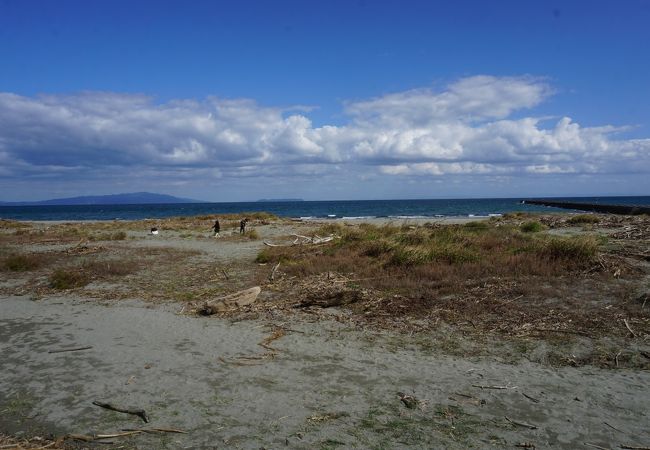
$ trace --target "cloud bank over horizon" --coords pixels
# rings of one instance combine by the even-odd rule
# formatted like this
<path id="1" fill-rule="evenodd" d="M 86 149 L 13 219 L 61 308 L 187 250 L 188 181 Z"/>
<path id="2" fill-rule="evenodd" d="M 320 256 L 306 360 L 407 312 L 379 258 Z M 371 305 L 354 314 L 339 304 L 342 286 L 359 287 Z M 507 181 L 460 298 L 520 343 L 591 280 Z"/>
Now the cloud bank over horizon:
<path id="1" fill-rule="evenodd" d="M 145 95 L 98 92 L 27 97 L 11 93 L 0 93 L 0 178 L 4 187 L 27 182 L 39 187 L 69 185 L 67 194 L 84 185 L 87 194 L 114 184 L 135 190 L 154 182 L 180 188 L 167 190 L 189 195 L 200 186 L 218 186 L 231 180 L 272 178 L 295 186 L 295 193 L 300 195 L 301 184 L 316 178 L 321 186 L 354 178 L 356 183 L 378 178 L 401 183 L 443 180 L 447 177 L 510 177 L 642 175 L 650 173 L 650 139 L 625 139 L 617 136 L 629 128 L 605 124 L 595 127 L 582 126 L 571 117 L 539 117 L 531 111 L 556 92 L 543 77 L 499 77 L 480 75 L 460 79 L 440 89 L 425 88 L 393 93 L 373 98 L 345 102 L 342 109 L 347 119 L 342 125 L 313 125 L 306 107 L 284 108 L 260 105 L 252 99 L 226 99 L 210 96 L 203 100 L 181 99 L 160 103 Z"/>

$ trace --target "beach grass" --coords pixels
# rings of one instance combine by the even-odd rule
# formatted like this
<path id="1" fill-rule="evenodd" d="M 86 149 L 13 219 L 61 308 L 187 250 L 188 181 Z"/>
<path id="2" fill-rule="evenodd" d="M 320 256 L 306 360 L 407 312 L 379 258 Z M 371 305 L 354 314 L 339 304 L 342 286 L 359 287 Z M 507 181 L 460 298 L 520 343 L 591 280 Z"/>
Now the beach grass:
<path id="1" fill-rule="evenodd" d="M 574 224 L 595 224 L 600 222 L 599 217 L 591 214 L 580 214 L 570 217 L 567 221 L 567 223 Z"/>
<path id="2" fill-rule="evenodd" d="M 545 228 L 543 224 L 542 224 L 538 221 L 529 221 L 525 222 L 520 225 L 520 229 L 522 232 L 529 233 L 534 233 L 543 231 Z"/>
<path id="3" fill-rule="evenodd" d="M 109 258 L 107 259 L 94 259 L 84 260 L 73 265 L 57 268 L 52 272 L 48 278 L 50 287 L 61 290 L 72 289 L 82 287 L 87 285 L 94 280 L 104 280 L 118 277 L 122 277 L 134 273 L 140 268 L 138 263 L 132 259 L 120 258 Z"/>
<path id="4" fill-rule="evenodd" d="M 262 263 L 282 263 L 291 275 L 306 276 L 327 272 L 354 273 L 361 278 L 373 278 L 373 287 L 381 286 L 388 289 L 408 292 L 421 291 L 424 286 L 453 287 L 460 288 L 472 280 L 497 277 L 556 276 L 587 268 L 594 264 L 600 243 L 594 236 L 563 237 L 523 233 L 517 227 L 495 226 L 483 221 L 484 226 L 469 225 L 400 227 L 392 225 L 380 226 L 365 224 L 350 229 L 334 224 L 324 226 L 314 234 L 321 236 L 331 234 L 339 236 L 333 243 L 318 247 L 300 246 L 265 248 L 258 255 L 256 261 Z"/>
<path id="5" fill-rule="evenodd" d="M 38 254 L 33 254 L 13 253 L 3 258 L 0 262 L 0 267 L 5 270 L 17 272 L 23 272 L 37 269 L 45 264 L 47 259 L 44 255 Z"/>
<path id="6" fill-rule="evenodd" d="M 59 268 L 54 270 L 54 271 L 49 277 L 50 286 L 55 289 L 64 290 L 86 286 L 90 281 L 90 277 L 85 272 L 69 268 Z"/>

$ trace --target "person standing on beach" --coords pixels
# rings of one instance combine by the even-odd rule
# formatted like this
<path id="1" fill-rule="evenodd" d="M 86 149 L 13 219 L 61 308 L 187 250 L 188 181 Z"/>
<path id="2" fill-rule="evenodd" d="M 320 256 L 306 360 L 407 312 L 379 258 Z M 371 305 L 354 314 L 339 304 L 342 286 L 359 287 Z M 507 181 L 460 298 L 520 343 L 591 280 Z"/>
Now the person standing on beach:
<path id="1" fill-rule="evenodd" d="M 212 227 L 213 230 L 214 228 L 214 237 L 216 238 L 220 237 L 220 224 L 218 219 L 217 219 Z"/>
<path id="2" fill-rule="evenodd" d="M 245 232 L 246 222 L 247 224 L 248 219 L 245 218 L 240 221 L 240 234 L 244 234 Z"/>

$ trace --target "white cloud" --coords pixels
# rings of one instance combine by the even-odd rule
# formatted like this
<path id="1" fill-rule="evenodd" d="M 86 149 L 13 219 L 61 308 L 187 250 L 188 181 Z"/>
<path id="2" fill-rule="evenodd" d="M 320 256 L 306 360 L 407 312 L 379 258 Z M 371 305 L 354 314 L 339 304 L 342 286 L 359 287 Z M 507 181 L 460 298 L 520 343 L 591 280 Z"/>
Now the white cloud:
<path id="1" fill-rule="evenodd" d="M 529 77 L 508 77 L 476 76 L 462 79 L 448 86 L 447 90 L 439 93 L 431 89 L 419 89 L 387 95 L 371 100 L 348 103 L 346 110 L 359 124 L 374 124 L 379 123 L 393 127 L 420 127 L 451 120 L 470 121 L 505 118 L 515 110 L 534 107 L 552 92 L 549 86 L 540 79 Z"/>
<path id="2" fill-rule="evenodd" d="M 51 95 L 28 97 L 0 92 L 0 177 L 19 178 L 39 176 L 92 178 L 92 174 L 121 173 L 163 173 L 181 183 L 197 179 L 312 176 L 324 179 L 334 173 L 363 167 L 363 178 L 370 179 L 373 172 L 386 175 L 426 177 L 452 175 L 485 175 L 650 173 L 650 139 L 623 140 L 615 138 L 615 133 L 626 130 L 612 126 L 584 127 L 568 117 L 554 119 L 520 116 L 545 100 L 553 91 L 544 79 L 529 77 L 504 77 L 476 76 L 459 80 L 441 90 L 417 89 L 344 104 L 349 120 L 345 125 L 315 127 L 307 116 L 310 108 L 300 107 L 286 109 L 261 106 L 252 100 L 209 97 L 202 101 L 182 100 L 158 103 L 152 98 L 141 95 L 90 92 L 73 95 Z"/>

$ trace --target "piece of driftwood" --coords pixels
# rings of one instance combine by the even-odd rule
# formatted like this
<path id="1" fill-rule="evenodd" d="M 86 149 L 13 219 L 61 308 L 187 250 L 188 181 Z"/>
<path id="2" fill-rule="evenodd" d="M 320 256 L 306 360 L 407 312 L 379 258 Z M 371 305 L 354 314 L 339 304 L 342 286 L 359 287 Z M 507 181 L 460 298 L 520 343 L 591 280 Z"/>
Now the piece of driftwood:
<path id="1" fill-rule="evenodd" d="M 523 442 L 521 443 L 515 444 L 515 447 L 529 449 L 536 449 L 536 445 L 533 443 L 527 442 Z"/>
<path id="2" fill-rule="evenodd" d="M 104 439 L 120 437 L 128 436 L 141 433 L 141 431 L 127 431 L 125 432 L 116 433 L 104 434 L 98 434 L 94 436 L 97 439 Z"/>
<path id="3" fill-rule="evenodd" d="M 514 425 L 516 425 L 522 427 L 528 428 L 532 430 L 537 429 L 537 426 L 523 422 L 512 420 L 506 416 L 504 416 L 507 421 Z"/>
<path id="4" fill-rule="evenodd" d="M 620 445 L 620 448 L 630 450 L 650 450 L 650 447 L 646 446 L 636 446 Z"/>
<path id="5" fill-rule="evenodd" d="M 590 447 L 602 450 L 610 450 L 609 448 L 600 446 L 598 445 L 586 442 L 584 442 L 584 445 Z"/>
<path id="6" fill-rule="evenodd" d="M 623 321 L 627 329 L 629 330 L 633 337 L 636 337 L 636 333 L 633 331 L 628 322 L 627 319 L 623 319 Z"/>
<path id="7" fill-rule="evenodd" d="M 271 335 L 268 336 L 257 344 L 264 348 L 273 352 L 277 352 L 277 349 L 270 347 L 270 343 L 286 335 L 287 331 L 282 328 L 276 328 Z"/>
<path id="8" fill-rule="evenodd" d="M 316 245 L 325 243 L 330 242 L 337 237 L 333 235 L 322 237 L 316 235 L 312 237 L 295 234 L 290 235 L 295 238 L 291 244 L 274 244 L 269 242 L 263 241 L 264 245 L 271 247 L 285 247 L 299 245 Z"/>
<path id="9" fill-rule="evenodd" d="M 72 433 L 67 435 L 66 434 L 66 438 L 83 441 L 86 442 L 91 442 L 97 439 L 93 436 L 81 434 Z"/>
<path id="10" fill-rule="evenodd" d="M 261 287 L 257 286 L 252 288 L 247 289 L 212 300 L 206 302 L 196 310 L 200 315 L 211 315 L 216 313 L 228 311 L 230 309 L 237 308 L 252 304 L 257 298 L 261 291 Z"/>
<path id="11" fill-rule="evenodd" d="M 117 433 L 99 434 L 92 435 L 78 434 L 69 434 L 65 436 L 65 439 L 72 439 L 87 442 L 93 442 L 99 444 L 108 444 L 111 442 L 98 442 L 105 439 L 109 439 L 147 433 L 149 434 L 170 433 L 188 434 L 186 431 L 172 428 L 165 428 L 157 427 L 155 428 L 126 428 Z"/>
<path id="12" fill-rule="evenodd" d="M 539 403 L 539 400 L 531 396 L 526 394 L 527 393 L 522 393 L 522 395 L 535 403 Z"/>
<path id="13" fill-rule="evenodd" d="M 474 385 L 473 383 L 472 387 L 481 388 L 479 389 L 484 389 L 503 390 L 509 389 L 511 388 L 507 386 L 489 385 Z"/>
<path id="14" fill-rule="evenodd" d="M 468 394 L 466 394 L 459 392 L 454 392 L 454 395 L 457 395 L 463 397 L 472 399 L 476 399 L 476 397 Z"/>
<path id="15" fill-rule="evenodd" d="M 83 346 L 85 347 L 80 347 L 67 349 L 49 350 L 48 353 L 52 354 L 56 353 L 71 352 L 85 350 L 93 348 L 92 346 Z"/>
<path id="16" fill-rule="evenodd" d="M 613 429 L 614 430 L 615 430 L 622 433 L 623 431 L 617 428 L 606 422 L 603 422 L 605 425 Z"/>
<path id="17" fill-rule="evenodd" d="M 96 401 L 91 402 L 97 406 L 114 411 L 139 416 L 145 423 L 149 423 L 149 419 L 146 413 L 143 409 L 130 409 L 118 407 L 107 403 Z"/>
<path id="18" fill-rule="evenodd" d="M 172 428 L 153 427 L 151 428 L 126 428 L 122 431 L 129 432 L 155 433 L 169 433 L 188 434 L 188 432 L 183 430 Z"/>
<path id="19" fill-rule="evenodd" d="M 279 261 L 273 268 L 269 276 L 269 279 L 270 281 L 274 281 L 275 277 L 275 274 L 281 263 Z"/>

